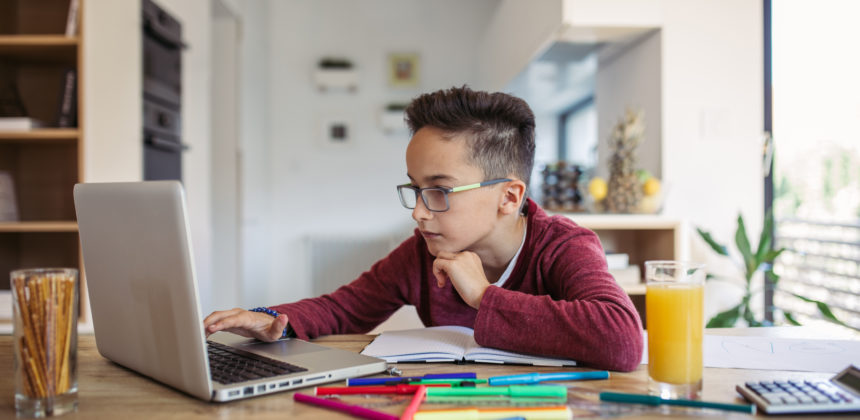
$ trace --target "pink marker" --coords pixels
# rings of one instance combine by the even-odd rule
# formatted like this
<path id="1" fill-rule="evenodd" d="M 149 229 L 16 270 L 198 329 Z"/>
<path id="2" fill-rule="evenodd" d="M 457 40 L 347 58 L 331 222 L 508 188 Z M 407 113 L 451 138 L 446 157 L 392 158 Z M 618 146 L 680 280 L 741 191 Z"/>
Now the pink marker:
<path id="1" fill-rule="evenodd" d="M 295 392 L 294 397 L 295 401 L 343 412 L 356 417 L 374 420 L 399 420 L 398 416 L 380 412 L 359 406 L 342 403 L 334 400 L 319 398 Z"/>

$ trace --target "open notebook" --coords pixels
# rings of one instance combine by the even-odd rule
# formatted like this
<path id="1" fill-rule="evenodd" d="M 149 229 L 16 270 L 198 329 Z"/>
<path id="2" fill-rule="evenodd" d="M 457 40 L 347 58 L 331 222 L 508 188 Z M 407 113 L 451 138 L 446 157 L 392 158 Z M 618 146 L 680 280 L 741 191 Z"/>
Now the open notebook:
<path id="1" fill-rule="evenodd" d="M 500 363 L 523 364 L 543 366 L 575 366 L 576 362 L 572 360 L 548 358 L 521 354 L 479 346 L 474 338 L 474 331 L 470 328 L 458 326 L 442 326 L 410 330 L 388 331 L 381 334 L 360 353 L 384 359 L 389 363 L 406 362 L 453 362 L 466 361 L 484 363 Z"/>

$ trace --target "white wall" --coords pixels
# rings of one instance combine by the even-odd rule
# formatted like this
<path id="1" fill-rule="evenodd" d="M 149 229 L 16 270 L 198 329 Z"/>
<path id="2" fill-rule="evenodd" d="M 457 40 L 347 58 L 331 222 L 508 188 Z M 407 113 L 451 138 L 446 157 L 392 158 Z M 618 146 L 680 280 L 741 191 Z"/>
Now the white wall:
<path id="1" fill-rule="evenodd" d="M 219 308 L 236 307 L 241 299 L 241 264 L 242 248 L 240 219 L 241 215 L 240 164 L 240 137 L 239 120 L 241 112 L 239 73 L 241 63 L 239 45 L 241 23 L 237 14 L 221 0 L 212 0 L 212 63 L 210 67 L 211 77 L 211 143 L 212 223 L 212 264 L 211 291 L 208 296 L 202 296 L 200 300 L 212 306 L 204 306 L 204 313 Z"/>
<path id="2" fill-rule="evenodd" d="M 142 58 L 141 5 L 139 0 L 117 2 L 112 0 L 88 0 L 82 10 L 82 25 L 84 33 L 82 75 L 83 84 L 82 97 L 82 126 L 84 130 L 84 182 L 140 181 L 143 175 L 142 124 Z"/>
<path id="3" fill-rule="evenodd" d="M 480 38 L 497 1 L 463 1 L 377 0 L 370 1 L 327 0 L 323 1 L 274 1 L 270 3 L 269 76 L 270 147 L 268 156 L 272 179 L 272 222 L 271 275 L 267 278 L 246 279 L 248 290 L 257 292 L 246 297 L 256 305 L 279 303 L 310 296 L 306 259 L 303 253 L 302 238 L 313 233 L 350 236 L 379 235 L 406 230 L 414 225 L 409 212 L 401 207 L 393 186 L 406 180 L 404 156 L 409 133 L 386 135 L 377 124 L 377 112 L 391 101 L 407 101 L 420 93 L 478 81 L 476 62 Z M 321 93 L 311 84 L 311 76 L 317 62 L 325 56 L 340 56 L 353 60 L 359 75 L 359 89 L 353 94 L 341 91 Z M 418 52 L 421 58 L 421 85 L 415 89 L 395 89 L 387 85 L 385 66 L 387 54 L 393 52 Z M 349 121 L 354 137 L 349 145 L 335 146 L 324 144 L 321 139 L 320 119 L 342 117 Z"/>
<path id="4" fill-rule="evenodd" d="M 500 90 L 506 86 L 519 74 L 526 69 L 529 62 L 548 46 L 562 26 L 562 0 L 525 1 L 521 0 L 501 0 L 491 13 L 491 21 L 481 36 L 481 47 L 477 52 L 477 63 L 479 73 L 478 88 L 488 90 Z"/>
<path id="5" fill-rule="evenodd" d="M 643 141 L 637 149 L 638 168 L 649 170 L 655 177 L 662 178 L 661 153 L 662 126 L 661 69 L 661 36 L 659 30 L 642 36 L 623 46 L 614 48 L 606 54 L 601 54 L 596 75 L 595 103 L 597 111 L 598 151 L 598 169 L 597 174 L 605 179 L 609 180 L 608 161 L 611 154 L 607 141 L 619 120 L 624 116 L 627 109 L 643 111 L 645 129 Z"/>
<path id="6" fill-rule="evenodd" d="M 231 2 L 232 8 L 240 17 L 239 73 L 240 93 L 239 120 L 240 140 L 240 188 L 242 197 L 241 214 L 241 277 L 235 280 L 239 285 L 241 292 L 232 306 L 255 307 L 259 302 L 255 291 L 269 282 L 272 253 L 271 206 L 272 197 L 269 122 L 269 65 L 270 61 L 269 0 L 242 0 Z"/>

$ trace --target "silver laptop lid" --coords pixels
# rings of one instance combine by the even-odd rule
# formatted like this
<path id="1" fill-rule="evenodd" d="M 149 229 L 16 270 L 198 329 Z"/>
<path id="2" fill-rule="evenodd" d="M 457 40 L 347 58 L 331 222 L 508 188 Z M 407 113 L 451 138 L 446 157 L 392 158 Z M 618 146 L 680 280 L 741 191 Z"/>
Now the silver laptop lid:
<path id="1" fill-rule="evenodd" d="M 212 399 L 212 387 L 209 377 L 208 359 L 192 258 L 189 225 L 186 219 L 184 193 L 180 183 L 175 181 L 157 181 L 153 182 L 76 184 L 74 188 L 74 197 L 97 347 L 101 355 L 117 363 L 202 399 Z"/>

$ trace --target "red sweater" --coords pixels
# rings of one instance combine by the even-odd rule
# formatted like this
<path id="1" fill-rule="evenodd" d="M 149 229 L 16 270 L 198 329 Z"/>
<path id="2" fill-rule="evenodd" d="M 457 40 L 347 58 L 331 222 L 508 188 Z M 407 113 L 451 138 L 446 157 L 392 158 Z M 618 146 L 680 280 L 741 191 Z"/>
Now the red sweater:
<path id="1" fill-rule="evenodd" d="M 413 304 L 425 326 L 459 325 L 473 328 L 479 345 L 517 352 L 572 359 L 595 368 L 625 371 L 634 370 L 640 363 L 643 350 L 641 321 L 630 299 L 609 274 L 602 246 L 594 233 L 561 216 L 550 217 L 533 201 L 527 200 L 528 225 L 525 243 L 511 274 L 502 287 L 491 286 L 487 289 L 477 310 L 467 305 L 449 281 L 439 289 L 432 271 L 433 256 L 428 252 L 424 239 L 418 231 L 353 282 L 327 295 L 272 307 L 276 311 L 286 314 L 297 336 L 304 339 L 331 334 L 365 333 L 384 321 L 403 305 Z"/>

